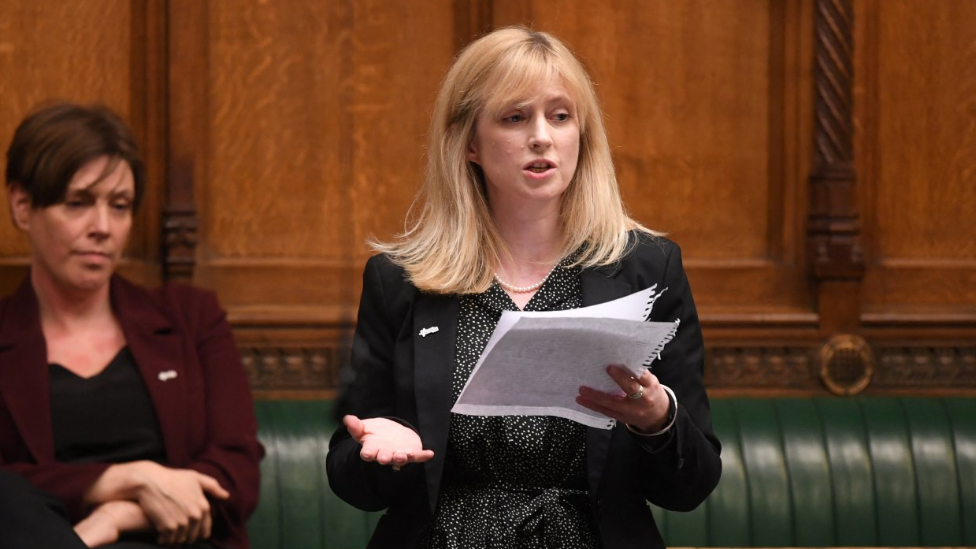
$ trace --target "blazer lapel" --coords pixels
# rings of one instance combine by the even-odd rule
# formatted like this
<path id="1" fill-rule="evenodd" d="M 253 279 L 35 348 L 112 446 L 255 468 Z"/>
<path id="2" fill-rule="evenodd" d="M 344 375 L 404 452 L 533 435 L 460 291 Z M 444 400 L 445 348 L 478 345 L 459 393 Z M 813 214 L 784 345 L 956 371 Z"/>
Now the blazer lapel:
<path id="1" fill-rule="evenodd" d="M 0 331 L 0 394 L 27 447 L 38 462 L 54 461 L 54 444 L 49 391 L 46 343 L 41 329 L 38 303 L 28 276 L 13 296 L 8 300 Z"/>
<path id="2" fill-rule="evenodd" d="M 457 317 L 459 310 L 459 300 L 455 297 L 420 293 L 416 299 L 413 323 L 414 335 L 414 378 L 419 428 L 423 436 L 424 447 L 434 450 L 435 458 L 424 464 L 426 475 L 431 514 L 435 509 L 446 453 L 452 402 L 451 392 L 456 344 Z M 433 328 L 438 330 L 422 337 L 419 330 Z"/>
<path id="3" fill-rule="evenodd" d="M 586 269 L 581 272 L 581 281 L 582 303 L 584 307 L 609 301 L 623 297 L 633 292 L 632 287 L 629 283 L 613 278 L 619 269 L 615 266 L 608 266 L 595 269 Z M 610 445 L 613 429 L 602 429 L 587 427 L 586 453 L 587 467 L 591 495 L 595 497 L 598 492 L 599 482 L 602 477 Z"/>
<path id="4" fill-rule="evenodd" d="M 113 306 L 118 316 L 130 350 L 134 357 L 155 409 L 164 441 L 168 460 L 172 463 L 184 463 L 187 459 L 184 436 L 188 419 L 186 413 L 186 384 L 184 348 L 184 335 L 176 332 L 173 325 L 148 298 L 147 292 L 116 276 L 112 281 L 111 291 Z"/>

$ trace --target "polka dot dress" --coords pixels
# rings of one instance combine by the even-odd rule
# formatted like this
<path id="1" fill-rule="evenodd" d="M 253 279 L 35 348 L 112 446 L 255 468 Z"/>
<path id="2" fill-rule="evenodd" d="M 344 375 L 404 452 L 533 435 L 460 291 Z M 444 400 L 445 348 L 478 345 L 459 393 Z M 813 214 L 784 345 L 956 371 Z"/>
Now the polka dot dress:
<path id="1" fill-rule="evenodd" d="M 544 416 L 515 416 L 487 417 L 452 414 L 444 477 L 437 511 L 422 546 L 427 549 L 596 549 L 600 547 L 587 493 L 585 462 L 585 427 L 567 419 Z M 453 401 L 457 399 L 497 323 L 503 310 L 517 310 L 517 306 L 496 283 L 484 294 L 461 296 L 453 386 Z M 581 307 L 579 268 L 560 267 L 556 269 L 525 307 L 525 311 L 548 311 Z"/>

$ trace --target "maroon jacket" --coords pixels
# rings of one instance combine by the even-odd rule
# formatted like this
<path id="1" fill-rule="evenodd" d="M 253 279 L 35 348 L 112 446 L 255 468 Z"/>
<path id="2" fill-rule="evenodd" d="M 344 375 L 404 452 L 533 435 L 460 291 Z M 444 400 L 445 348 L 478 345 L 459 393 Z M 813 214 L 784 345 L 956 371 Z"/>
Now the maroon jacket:
<path id="1" fill-rule="evenodd" d="M 211 500 L 215 521 L 211 541 L 225 547 L 248 547 L 246 520 L 257 505 L 259 483 L 259 462 L 265 451 L 256 438 L 257 429 L 250 389 L 224 312 L 213 293 L 187 286 L 169 284 L 151 292 L 116 275 L 111 280 L 110 295 L 111 303 L 142 376 L 159 419 L 169 467 L 192 469 L 213 477 L 232 494 L 228 501 Z M 28 279 L 13 295 L 0 301 L 0 467 L 22 475 L 36 486 L 60 497 L 74 523 L 88 514 L 82 496 L 110 463 L 63 463 L 55 461 L 46 344 L 41 329 L 37 298 Z M 160 378 L 160 372 L 175 371 L 177 376 Z"/>

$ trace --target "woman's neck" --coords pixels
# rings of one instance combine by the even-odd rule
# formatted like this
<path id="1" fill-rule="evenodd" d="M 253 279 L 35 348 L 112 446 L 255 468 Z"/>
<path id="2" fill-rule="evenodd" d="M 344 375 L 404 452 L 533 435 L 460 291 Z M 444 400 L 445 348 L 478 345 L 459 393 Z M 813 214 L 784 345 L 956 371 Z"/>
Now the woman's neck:
<path id="1" fill-rule="evenodd" d="M 511 257 L 500 257 L 501 267 L 520 267 L 534 270 L 540 267 L 551 268 L 553 264 L 560 259 L 562 248 L 562 234 L 560 225 L 556 221 L 542 220 L 534 220 L 529 222 L 515 223 L 497 223 L 498 231 L 508 250 Z"/>
<path id="2" fill-rule="evenodd" d="M 562 248 L 562 230 L 557 216 L 551 216 L 519 217 L 511 215 L 496 217 L 495 222 L 500 235 L 504 241 L 509 254 L 501 256 L 495 274 L 496 280 L 520 309 L 524 309 L 528 302 L 549 277 L 560 259 Z"/>
<path id="3" fill-rule="evenodd" d="M 40 273 L 35 267 L 31 272 L 31 282 L 38 301 L 41 322 L 45 332 L 52 329 L 62 332 L 73 332 L 80 328 L 85 329 L 103 322 L 114 323 L 114 316 L 112 312 L 109 297 L 109 284 L 105 284 L 101 287 L 90 291 L 64 288 L 51 278 Z"/>

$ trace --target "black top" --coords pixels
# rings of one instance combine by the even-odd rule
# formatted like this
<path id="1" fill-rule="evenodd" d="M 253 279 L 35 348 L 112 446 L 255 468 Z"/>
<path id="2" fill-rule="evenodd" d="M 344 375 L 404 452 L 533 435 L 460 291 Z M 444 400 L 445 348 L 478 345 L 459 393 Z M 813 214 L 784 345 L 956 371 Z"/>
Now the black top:
<path id="1" fill-rule="evenodd" d="M 165 461 L 165 449 L 154 407 L 130 350 L 125 346 L 100 373 L 89 378 L 82 378 L 58 364 L 50 364 L 49 372 L 51 408 L 56 460 L 63 462 L 100 462 L 119 463 L 140 460 Z"/>
<path id="2" fill-rule="evenodd" d="M 443 487 L 436 513 L 423 545 L 427 549 L 462 549 L 473 547 L 492 549 L 595 549 L 600 546 L 588 496 L 585 466 L 585 426 L 566 419 L 548 416 L 503 416 L 489 417 L 452 414 Z M 518 310 L 517 304 L 496 284 L 483 294 L 461 296 L 453 386 L 453 401 L 457 399 L 504 310 Z M 580 269 L 563 267 L 554 270 L 542 286 L 526 305 L 526 311 L 553 311 L 581 307 Z"/>

